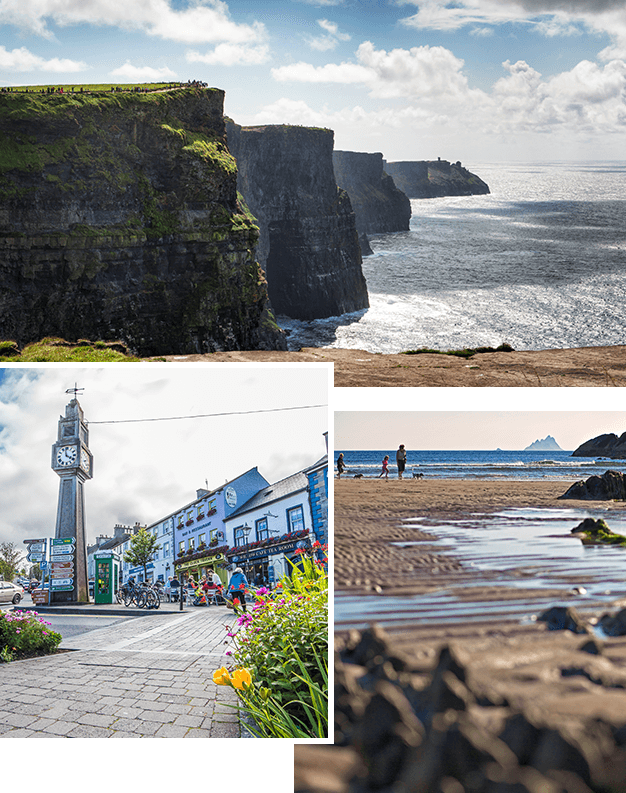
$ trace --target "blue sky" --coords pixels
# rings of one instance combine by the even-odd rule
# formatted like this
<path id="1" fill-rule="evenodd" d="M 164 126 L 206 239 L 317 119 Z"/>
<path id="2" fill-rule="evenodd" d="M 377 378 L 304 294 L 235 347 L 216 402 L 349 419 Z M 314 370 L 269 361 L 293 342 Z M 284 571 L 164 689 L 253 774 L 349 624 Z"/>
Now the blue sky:
<path id="1" fill-rule="evenodd" d="M 626 0 L 303 0 L 146 0 L 136 3 L 113 0 L 0 0 L 0 83 L 7 85 L 82 82 L 124 83 L 139 80 L 201 80 L 226 91 L 226 112 L 240 124 L 290 123 L 333 128 L 336 149 L 382 152 L 389 160 L 443 158 L 471 163 L 488 161 L 587 160 L 623 159 L 623 139 L 626 122 Z"/>

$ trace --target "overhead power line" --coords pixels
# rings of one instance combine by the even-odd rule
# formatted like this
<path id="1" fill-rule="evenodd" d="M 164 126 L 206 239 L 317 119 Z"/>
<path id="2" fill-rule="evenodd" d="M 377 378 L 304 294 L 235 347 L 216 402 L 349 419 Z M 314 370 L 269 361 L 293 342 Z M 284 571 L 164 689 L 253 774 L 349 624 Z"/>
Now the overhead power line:
<path id="1" fill-rule="evenodd" d="M 91 424 L 113 424 L 180 420 L 189 419 L 195 419 L 211 417 L 218 417 L 238 415 L 246 415 L 264 413 L 272 413 L 286 411 L 300 410 L 329 407 L 325 404 L 313 405 L 279 408 L 244 411 L 236 411 L 208 414 L 200 414 L 196 415 L 152 418 L 133 419 L 109 421 L 93 421 L 87 423 Z"/>

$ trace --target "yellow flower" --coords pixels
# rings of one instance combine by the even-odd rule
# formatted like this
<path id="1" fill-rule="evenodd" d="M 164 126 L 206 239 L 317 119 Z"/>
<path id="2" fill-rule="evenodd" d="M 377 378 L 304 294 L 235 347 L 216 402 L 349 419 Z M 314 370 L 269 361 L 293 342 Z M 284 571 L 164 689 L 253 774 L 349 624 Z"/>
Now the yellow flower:
<path id="1" fill-rule="evenodd" d="M 230 677 L 229 672 L 224 666 L 217 670 L 213 674 L 213 680 L 216 685 L 228 685 L 230 681 Z"/>
<path id="2" fill-rule="evenodd" d="M 243 668 L 234 671 L 232 677 L 232 684 L 234 688 L 240 689 L 249 687 L 252 683 L 252 678 L 250 673 L 247 669 Z"/>

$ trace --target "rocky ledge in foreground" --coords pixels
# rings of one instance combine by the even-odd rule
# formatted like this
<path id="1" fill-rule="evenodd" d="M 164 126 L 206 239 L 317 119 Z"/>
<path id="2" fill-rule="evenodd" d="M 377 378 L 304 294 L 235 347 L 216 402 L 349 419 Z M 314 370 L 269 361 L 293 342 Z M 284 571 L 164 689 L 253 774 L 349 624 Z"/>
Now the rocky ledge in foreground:
<path id="1" fill-rule="evenodd" d="M 614 471 L 607 471 L 600 476 L 595 475 L 575 483 L 559 498 L 564 499 L 593 500 L 626 500 L 626 475 L 620 472 Z"/>
<path id="2" fill-rule="evenodd" d="M 626 677 L 618 657 L 601 643 L 570 630 L 559 630 L 555 614 L 551 615 L 557 631 L 537 623 L 524 643 L 515 646 L 486 637 L 478 646 L 439 646 L 430 663 L 395 653 L 385 633 L 375 627 L 338 641 L 335 665 L 335 744 L 352 749 L 361 766 L 345 787 L 352 793 L 432 793 L 540 793 L 623 793 L 626 779 Z M 416 656 L 425 656 L 425 648 L 417 647 Z M 582 622 L 575 614 L 574 628 Z"/>

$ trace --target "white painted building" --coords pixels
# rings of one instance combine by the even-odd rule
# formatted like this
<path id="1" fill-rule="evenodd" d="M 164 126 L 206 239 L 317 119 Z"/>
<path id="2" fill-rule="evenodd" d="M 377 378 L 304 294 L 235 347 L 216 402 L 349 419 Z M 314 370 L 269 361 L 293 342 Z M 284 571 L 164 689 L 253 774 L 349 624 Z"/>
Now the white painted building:
<path id="1" fill-rule="evenodd" d="M 226 539 L 229 546 L 228 559 L 232 567 L 238 566 L 243 569 L 250 583 L 274 583 L 284 574 L 290 574 L 291 566 L 288 560 L 296 561 L 295 551 L 313 541 L 311 533 L 312 517 L 308 493 L 308 478 L 303 472 L 299 472 L 262 489 L 225 519 Z"/>

